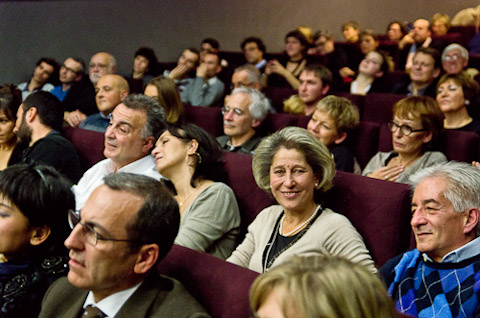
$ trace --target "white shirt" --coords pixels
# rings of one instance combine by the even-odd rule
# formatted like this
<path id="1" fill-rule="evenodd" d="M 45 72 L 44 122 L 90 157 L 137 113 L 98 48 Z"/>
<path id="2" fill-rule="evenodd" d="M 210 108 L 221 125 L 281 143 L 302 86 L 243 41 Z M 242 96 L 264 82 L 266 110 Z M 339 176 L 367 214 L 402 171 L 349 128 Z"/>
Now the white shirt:
<path id="1" fill-rule="evenodd" d="M 79 210 L 83 207 L 91 193 L 99 186 L 102 184 L 105 176 L 115 171 L 115 167 L 113 161 L 110 159 L 104 159 L 96 164 L 84 173 L 78 184 L 73 186 L 73 190 L 75 195 L 76 205 L 76 209 Z M 124 172 L 144 175 L 159 180 L 163 177 L 157 172 L 154 159 L 152 155 L 148 155 L 116 170 L 119 172 Z"/>
<path id="2" fill-rule="evenodd" d="M 103 299 L 97 303 L 95 302 L 94 297 L 92 291 L 89 292 L 83 306 L 83 309 L 90 305 L 99 309 L 106 315 L 106 318 L 111 317 L 115 317 L 118 312 L 129 298 L 138 288 L 141 284 L 141 282 L 136 285 L 127 289 L 120 291 L 109 296 Z"/>

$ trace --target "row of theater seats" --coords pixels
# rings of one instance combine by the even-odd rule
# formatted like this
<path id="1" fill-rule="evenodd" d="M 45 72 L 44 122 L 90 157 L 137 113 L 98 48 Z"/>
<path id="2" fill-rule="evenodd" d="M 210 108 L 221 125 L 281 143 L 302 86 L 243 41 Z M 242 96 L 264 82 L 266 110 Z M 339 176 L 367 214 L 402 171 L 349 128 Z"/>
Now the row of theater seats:
<path id="1" fill-rule="evenodd" d="M 362 168 L 367 164 L 370 159 L 379 151 L 392 151 L 391 133 L 385 125 L 392 117 L 393 104 L 405 96 L 388 94 L 371 94 L 364 96 L 343 93 L 342 95 L 352 100 L 359 108 L 362 120 L 357 128 L 350 134 L 349 141 L 352 150 Z M 480 138 L 476 133 L 450 130 L 443 130 L 437 140 L 432 149 L 443 152 L 449 160 L 468 162 L 480 160 Z M 203 128 L 214 136 L 219 136 L 223 134 L 221 109 L 216 107 L 196 107 L 186 106 L 186 120 Z M 310 117 L 300 117 L 283 113 L 269 113 L 259 128 L 261 134 L 267 135 L 288 126 L 297 126 L 306 128 Z"/>
<path id="2" fill-rule="evenodd" d="M 410 188 L 406 185 L 368 178 L 343 172 L 337 172 L 334 181 L 334 186 L 330 191 L 323 204 L 348 217 L 363 237 L 376 264 L 380 267 L 390 258 L 408 249 L 411 244 L 410 215 Z M 248 296 L 248 289 L 258 274 L 223 261 L 214 257 L 178 246 L 174 246 L 166 258 L 158 267 L 159 272 L 176 278 L 182 282 L 186 287 L 205 307 L 215 317 L 249 317 Z M 235 193 L 241 212 L 242 239 L 248 226 L 262 209 L 276 202 L 256 186 L 251 169 L 252 156 L 225 152 L 224 157 L 227 182 Z M 66 137 L 71 140 L 78 151 L 85 169 L 103 157 L 103 134 L 76 128 L 66 128 L 65 133 Z"/>

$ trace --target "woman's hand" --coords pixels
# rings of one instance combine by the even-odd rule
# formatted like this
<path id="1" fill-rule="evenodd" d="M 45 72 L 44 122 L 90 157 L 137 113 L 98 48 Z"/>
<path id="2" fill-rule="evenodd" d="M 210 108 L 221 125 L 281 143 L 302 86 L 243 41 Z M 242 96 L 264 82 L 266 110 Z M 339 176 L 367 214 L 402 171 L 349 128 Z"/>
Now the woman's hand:
<path id="1" fill-rule="evenodd" d="M 472 166 L 476 167 L 480 169 L 480 162 L 474 161 L 472 162 Z"/>
<path id="2" fill-rule="evenodd" d="M 355 76 L 355 72 L 348 67 L 344 67 L 339 70 L 340 77 L 341 76 L 343 78 L 351 76 L 353 76 L 351 77 Z"/>
<path id="3" fill-rule="evenodd" d="M 368 175 L 366 176 L 373 178 L 380 179 L 388 181 L 396 181 L 399 175 L 400 174 L 405 170 L 404 166 L 399 165 L 395 165 L 393 166 L 386 166 L 378 169 L 374 171 Z"/>
<path id="4" fill-rule="evenodd" d="M 269 73 L 266 74 L 276 73 L 284 77 L 285 77 L 285 73 L 289 71 L 277 60 L 275 59 L 268 62 L 267 67 Z"/>

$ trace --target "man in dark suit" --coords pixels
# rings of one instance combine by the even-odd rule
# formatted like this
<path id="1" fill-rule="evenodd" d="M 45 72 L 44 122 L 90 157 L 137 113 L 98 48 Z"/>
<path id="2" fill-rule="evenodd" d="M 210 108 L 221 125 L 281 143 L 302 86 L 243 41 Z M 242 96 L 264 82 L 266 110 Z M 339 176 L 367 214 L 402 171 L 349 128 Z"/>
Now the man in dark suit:
<path id="1" fill-rule="evenodd" d="M 93 192 L 80 212 L 69 211 L 69 223 L 73 230 L 65 242 L 66 247 L 70 249 L 69 272 L 67 278 L 58 279 L 48 290 L 43 301 L 40 317 L 61 317 L 65 318 L 94 317 L 209 317 L 201 307 L 183 288 L 180 283 L 170 278 L 158 275 L 155 269 L 157 262 L 164 258 L 171 247 L 177 234 L 180 220 L 177 203 L 163 184 L 149 177 L 119 172 L 105 177 L 104 183 Z M 91 311 L 96 312 L 89 317 Z"/>

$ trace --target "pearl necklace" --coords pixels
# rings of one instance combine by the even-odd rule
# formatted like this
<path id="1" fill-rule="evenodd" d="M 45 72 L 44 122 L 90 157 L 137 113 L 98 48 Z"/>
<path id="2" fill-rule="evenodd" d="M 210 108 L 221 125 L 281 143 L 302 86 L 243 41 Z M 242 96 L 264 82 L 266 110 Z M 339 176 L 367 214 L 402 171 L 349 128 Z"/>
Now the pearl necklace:
<path id="1" fill-rule="evenodd" d="M 286 237 L 290 236 L 302 228 L 306 225 L 313 219 L 320 209 L 321 205 L 317 205 L 317 207 L 313 213 L 308 219 L 301 223 L 301 224 L 291 231 L 285 234 L 282 234 L 282 230 L 283 222 L 285 218 L 285 213 L 282 217 L 281 222 L 280 220 L 279 234 Z"/>

